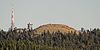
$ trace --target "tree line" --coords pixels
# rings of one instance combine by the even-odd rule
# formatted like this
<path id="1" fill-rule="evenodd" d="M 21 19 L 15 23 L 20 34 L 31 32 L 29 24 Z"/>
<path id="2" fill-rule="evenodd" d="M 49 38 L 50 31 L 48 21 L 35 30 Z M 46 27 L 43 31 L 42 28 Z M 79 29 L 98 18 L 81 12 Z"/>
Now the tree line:
<path id="1" fill-rule="evenodd" d="M 63 33 L 59 31 L 61 30 L 59 30 L 56 32 L 50 33 L 48 30 L 46 33 L 44 29 L 44 32 L 41 34 L 35 34 L 31 31 L 15 32 L 17 31 L 10 32 L 12 31 L 6 31 L 8 32 L 1 30 L 0 33 L 0 50 L 100 50 L 100 29 L 96 29 L 96 28 L 92 30 L 83 30 L 82 28 L 81 32 L 80 30 L 78 36 L 75 31 L 73 34 L 73 32 L 71 33 Z"/>

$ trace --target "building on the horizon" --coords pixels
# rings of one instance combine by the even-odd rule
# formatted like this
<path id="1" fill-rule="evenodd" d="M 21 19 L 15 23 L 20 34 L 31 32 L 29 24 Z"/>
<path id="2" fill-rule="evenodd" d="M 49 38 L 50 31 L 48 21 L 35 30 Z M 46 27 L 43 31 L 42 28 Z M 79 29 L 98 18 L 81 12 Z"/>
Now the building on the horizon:
<path id="1" fill-rule="evenodd" d="M 26 28 L 19 28 L 15 27 L 14 30 L 14 31 L 18 33 L 23 33 L 21 32 L 27 31 Z"/>
<path id="2" fill-rule="evenodd" d="M 33 30 L 32 27 L 33 24 L 29 22 L 27 25 L 27 28 L 19 28 L 15 27 L 14 30 L 15 32 L 20 33 L 28 31 L 32 31 Z"/>

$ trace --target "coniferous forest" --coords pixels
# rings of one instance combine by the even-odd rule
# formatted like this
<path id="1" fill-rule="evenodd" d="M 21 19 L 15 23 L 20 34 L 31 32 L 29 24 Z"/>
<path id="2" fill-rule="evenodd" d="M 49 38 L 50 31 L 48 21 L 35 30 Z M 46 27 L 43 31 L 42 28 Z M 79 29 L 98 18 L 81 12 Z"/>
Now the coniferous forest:
<path id="1" fill-rule="evenodd" d="M 72 33 L 64 33 L 60 32 L 60 30 L 57 31 L 59 32 L 50 33 L 49 31 L 45 32 L 45 30 L 42 34 L 38 34 L 38 35 L 33 33 L 30 31 L 16 32 L 17 31 L 10 32 L 12 31 L 5 31 L 1 30 L 0 33 L 0 50 L 100 50 L 100 29 L 94 29 L 92 30 L 88 30 L 80 31 L 79 34 L 76 34 L 76 32 Z"/>

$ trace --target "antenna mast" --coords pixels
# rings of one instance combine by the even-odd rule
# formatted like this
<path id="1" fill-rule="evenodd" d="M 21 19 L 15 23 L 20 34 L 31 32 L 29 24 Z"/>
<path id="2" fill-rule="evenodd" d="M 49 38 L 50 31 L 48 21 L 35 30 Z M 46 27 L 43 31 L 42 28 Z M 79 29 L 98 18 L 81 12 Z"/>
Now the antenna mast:
<path id="1" fill-rule="evenodd" d="M 12 0 L 11 4 L 12 8 L 11 13 L 11 31 L 13 31 L 15 27 L 14 16 L 14 7 L 13 9 L 14 5 L 13 0 Z"/>

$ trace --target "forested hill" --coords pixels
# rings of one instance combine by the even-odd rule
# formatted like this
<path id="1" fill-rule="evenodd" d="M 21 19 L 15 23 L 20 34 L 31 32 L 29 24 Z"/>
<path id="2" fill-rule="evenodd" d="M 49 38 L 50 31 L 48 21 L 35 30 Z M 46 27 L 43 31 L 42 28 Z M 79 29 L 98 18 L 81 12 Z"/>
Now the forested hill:
<path id="1" fill-rule="evenodd" d="M 100 50 L 100 29 L 95 29 L 91 30 L 82 30 L 82 32 L 79 32 L 78 36 L 76 33 L 76 32 L 67 33 L 63 33 L 59 31 L 55 32 L 52 33 L 48 31 L 46 33 L 45 31 L 40 34 L 35 34 L 31 31 L 15 32 L 17 31 L 9 32 L 11 31 L 6 32 L 2 30 L 0 32 L 0 50 Z"/>

